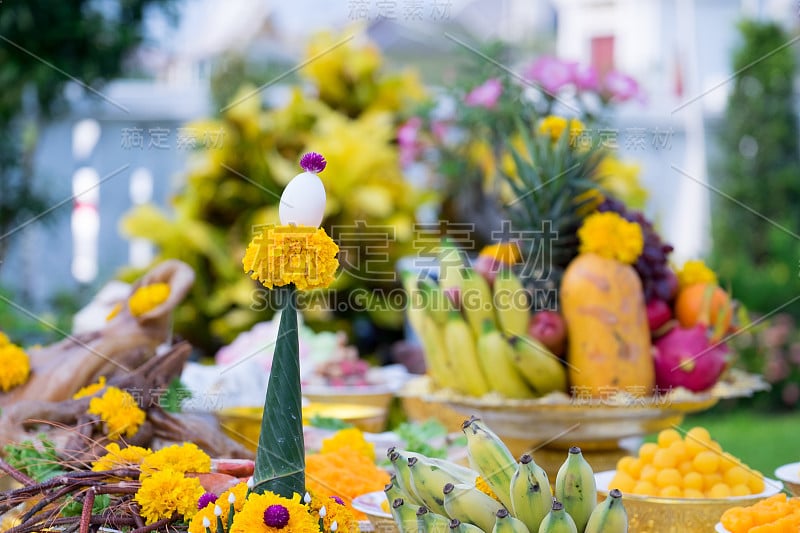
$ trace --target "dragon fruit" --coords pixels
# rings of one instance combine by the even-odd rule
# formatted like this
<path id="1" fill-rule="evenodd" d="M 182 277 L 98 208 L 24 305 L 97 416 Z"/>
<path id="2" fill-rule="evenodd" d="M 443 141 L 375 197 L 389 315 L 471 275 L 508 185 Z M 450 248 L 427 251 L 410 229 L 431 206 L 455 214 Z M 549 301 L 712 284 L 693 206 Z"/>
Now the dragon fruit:
<path id="1" fill-rule="evenodd" d="M 655 332 L 669 321 L 672 317 L 672 312 L 668 304 L 664 300 L 656 299 L 652 299 L 647 304 L 646 310 L 649 328 L 651 332 Z"/>
<path id="2" fill-rule="evenodd" d="M 701 392 L 710 388 L 717 382 L 727 365 L 728 348 L 724 343 L 711 343 L 709 332 L 704 325 L 697 325 L 690 328 L 676 326 L 655 342 L 655 365 L 657 385 L 661 388 L 683 387 L 693 392 Z"/>

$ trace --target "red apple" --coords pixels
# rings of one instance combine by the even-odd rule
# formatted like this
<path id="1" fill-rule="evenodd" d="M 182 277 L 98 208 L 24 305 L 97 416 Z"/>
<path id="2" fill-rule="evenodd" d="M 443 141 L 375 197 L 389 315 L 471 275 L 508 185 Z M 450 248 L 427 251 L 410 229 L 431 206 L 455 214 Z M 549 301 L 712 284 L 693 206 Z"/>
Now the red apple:
<path id="1" fill-rule="evenodd" d="M 541 342 L 550 350 L 555 354 L 560 356 L 565 352 L 567 335 L 565 321 L 558 312 L 552 311 L 544 310 L 535 313 L 530 320 L 528 328 L 528 334 Z"/>

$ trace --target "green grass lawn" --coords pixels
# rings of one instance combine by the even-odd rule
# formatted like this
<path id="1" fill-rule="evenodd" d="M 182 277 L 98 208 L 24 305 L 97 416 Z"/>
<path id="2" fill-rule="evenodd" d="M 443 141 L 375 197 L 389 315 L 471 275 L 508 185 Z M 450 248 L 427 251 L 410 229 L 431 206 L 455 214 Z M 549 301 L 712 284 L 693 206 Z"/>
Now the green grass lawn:
<path id="1" fill-rule="evenodd" d="M 743 462 L 760 471 L 768 477 L 774 477 L 775 468 L 784 464 L 800 461 L 800 412 L 773 414 L 747 409 L 724 410 L 716 409 L 708 412 L 687 417 L 681 425 L 682 429 L 687 430 L 696 426 L 704 426 L 710 433 L 712 438 L 720 443 L 724 450 L 740 458 Z M 646 440 L 653 440 L 655 436 L 651 436 Z"/>

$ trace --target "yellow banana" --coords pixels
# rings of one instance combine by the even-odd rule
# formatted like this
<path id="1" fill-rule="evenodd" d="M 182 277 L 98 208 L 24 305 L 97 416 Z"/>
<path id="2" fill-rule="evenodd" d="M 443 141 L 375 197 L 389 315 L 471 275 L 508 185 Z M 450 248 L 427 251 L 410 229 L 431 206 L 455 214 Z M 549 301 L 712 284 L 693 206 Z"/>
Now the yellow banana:
<path id="1" fill-rule="evenodd" d="M 483 330 L 484 323 L 488 321 L 493 325 L 495 324 L 494 313 L 494 306 L 492 302 L 492 293 L 487 281 L 477 272 L 470 268 L 465 268 L 461 292 L 461 308 L 465 314 L 467 321 L 477 338 Z"/>
<path id="2" fill-rule="evenodd" d="M 622 501 L 622 493 L 617 489 L 612 489 L 606 499 L 595 507 L 590 516 L 584 533 L 628 533 L 628 517 Z"/>
<path id="3" fill-rule="evenodd" d="M 524 453 L 520 458 L 515 471 L 511 479 L 510 488 L 513 512 L 515 517 L 522 521 L 530 531 L 537 531 L 544 517 L 551 511 L 553 498 L 548 477 L 545 471 L 534 462 L 532 456 Z"/>
<path id="4" fill-rule="evenodd" d="M 467 323 L 463 320 L 460 313 L 453 311 L 449 315 L 444 331 L 444 338 L 450 364 L 459 370 L 451 375 L 451 380 L 453 384 L 453 388 L 462 393 L 473 396 L 480 397 L 489 392 L 489 383 L 482 369 L 478 355 L 473 334 Z"/>
<path id="5" fill-rule="evenodd" d="M 493 285 L 493 301 L 500 330 L 507 336 L 520 336 L 527 334 L 530 317 L 530 304 L 528 294 L 519 278 L 507 267 L 498 272 Z"/>
<path id="6" fill-rule="evenodd" d="M 545 517 L 539 527 L 538 533 L 578 533 L 579 530 L 571 517 L 566 511 L 562 503 L 558 501 L 554 501 L 550 512 Z"/>
<path id="7" fill-rule="evenodd" d="M 401 275 L 402 284 L 406 294 L 406 316 L 413 332 L 420 337 L 422 326 L 422 319 L 425 315 L 425 310 L 422 304 L 422 299 L 418 285 L 418 275 L 412 272 L 404 271 Z"/>
<path id="8" fill-rule="evenodd" d="M 452 519 L 449 526 L 451 533 L 485 533 L 478 527 L 468 523 L 459 521 L 458 519 Z"/>
<path id="9" fill-rule="evenodd" d="M 438 281 L 441 288 L 445 290 L 452 288 L 460 288 L 463 282 L 464 276 L 463 272 L 466 262 L 463 252 L 456 247 L 449 239 L 443 237 L 440 250 L 438 255 L 439 269 Z"/>
<path id="10" fill-rule="evenodd" d="M 418 533 L 417 518 L 416 514 L 419 507 L 412 504 L 406 504 L 402 498 L 396 498 L 391 503 L 390 507 L 393 518 L 401 533 Z"/>
<path id="11" fill-rule="evenodd" d="M 526 381 L 540 396 L 555 391 L 567 392 L 567 372 L 560 359 L 539 341 L 527 335 L 510 337 L 509 341 L 513 349 L 513 361 L 515 366 Z"/>
<path id="12" fill-rule="evenodd" d="M 459 483 L 464 480 L 455 478 L 451 469 L 441 463 L 435 463 L 430 459 L 423 456 L 411 456 L 408 461 L 412 482 L 417 496 L 428 509 L 438 514 L 447 515 L 444 505 L 443 489 L 446 484 L 454 481 Z"/>
<path id="13" fill-rule="evenodd" d="M 431 512 L 425 506 L 421 506 L 417 511 L 417 520 L 418 528 L 420 533 L 449 533 L 449 529 L 450 519 L 444 516 Z"/>
<path id="14" fill-rule="evenodd" d="M 392 483 L 396 488 L 396 492 L 400 494 L 389 498 L 390 503 L 396 497 L 401 497 L 407 502 L 419 505 L 423 503 L 416 494 L 412 480 L 407 458 L 403 455 L 402 450 L 393 449 L 389 455 L 389 458 L 393 466 L 395 474 Z"/>
<path id="15" fill-rule="evenodd" d="M 497 435 L 482 423 L 480 419 L 473 417 L 462 424 L 462 429 L 466 436 L 469 461 L 471 468 L 480 474 L 507 509 L 513 508 L 510 493 L 510 485 L 512 477 L 516 469 L 516 461 L 507 447 Z"/>
<path id="16" fill-rule="evenodd" d="M 562 503 L 566 511 L 574 521 L 578 531 L 583 532 L 591 514 L 597 504 L 597 495 L 595 478 L 591 467 L 582 455 L 580 447 L 572 447 L 565 462 L 561 466 L 557 474 L 555 486 L 555 498 Z"/>
<path id="17" fill-rule="evenodd" d="M 422 316 L 421 320 L 419 337 L 425 353 L 425 360 L 432 378 L 437 385 L 442 388 L 448 388 L 454 372 L 450 366 L 446 349 L 440 328 L 430 316 L 426 314 Z"/>
<path id="18" fill-rule="evenodd" d="M 447 323 L 449 311 L 455 309 L 448 298 L 434 280 L 428 278 L 418 280 L 418 286 L 420 291 L 422 304 L 429 316 L 432 317 L 438 326 L 442 327 Z"/>
<path id="19" fill-rule="evenodd" d="M 513 348 L 503 337 L 501 332 L 494 328 L 493 323 L 488 322 L 484 323 L 484 331 L 478 339 L 477 347 L 478 355 L 484 375 L 486 376 L 491 389 L 509 398 L 530 398 L 535 396 L 534 392 L 522 377 L 513 360 L 514 356 Z"/>
<path id="20" fill-rule="evenodd" d="M 480 528 L 484 531 L 490 531 L 494 525 L 497 511 L 503 508 L 502 504 L 478 489 L 473 485 L 447 483 L 443 489 L 445 510 L 450 518 L 459 520 L 463 523 L 470 523 Z"/>
<path id="21" fill-rule="evenodd" d="M 520 520 L 511 515 L 505 508 L 497 510 L 495 523 L 491 533 L 529 533 L 528 527 Z"/>

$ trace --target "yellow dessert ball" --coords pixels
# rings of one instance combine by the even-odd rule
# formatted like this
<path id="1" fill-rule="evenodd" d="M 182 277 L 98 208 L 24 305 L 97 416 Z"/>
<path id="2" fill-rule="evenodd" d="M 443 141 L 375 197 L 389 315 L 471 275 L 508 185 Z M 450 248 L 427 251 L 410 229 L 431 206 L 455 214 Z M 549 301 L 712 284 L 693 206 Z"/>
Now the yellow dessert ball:
<path id="1" fill-rule="evenodd" d="M 677 467 L 677 462 L 676 457 L 672 454 L 670 450 L 664 449 L 658 449 L 654 455 L 652 462 L 653 466 L 660 469 L 673 468 Z"/>
<path id="2" fill-rule="evenodd" d="M 641 481 L 655 482 L 658 471 L 653 465 L 647 464 L 642 467 L 642 469 L 639 478 Z"/>
<path id="3" fill-rule="evenodd" d="M 754 471 L 750 471 L 750 476 L 748 477 L 747 484 L 753 495 L 754 494 L 759 494 L 765 490 L 765 484 L 763 476 L 760 472 Z"/>
<path id="4" fill-rule="evenodd" d="M 639 457 L 644 464 L 652 463 L 653 458 L 655 454 L 659 449 L 658 445 L 654 443 L 644 443 L 640 448 L 639 453 Z"/>
<path id="5" fill-rule="evenodd" d="M 698 453 L 693 460 L 693 466 L 696 471 L 702 474 L 712 474 L 718 471 L 720 461 L 720 457 L 717 453 L 710 451 L 703 451 Z"/>
<path id="6" fill-rule="evenodd" d="M 726 483 L 732 487 L 736 485 L 742 484 L 746 485 L 748 481 L 749 473 L 744 467 L 740 466 L 734 466 L 729 468 L 724 472 L 723 477 Z"/>
<path id="7" fill-rule="evenodd" d="M 685 442 L 688 454 L 691 456 L 695 456 L 703 451 L 709 450 L 709 446 L 711 439 L 708 431 L 701 427 L 691 428 L 686 435 Z"/>
<path id="8" fill-rule="evenodd" d="M 638 481 L 634 486 L 631 492 L 632 494 L 641 495 L 653 495 L 657 494 L 657 489 L 653 483 L 646 481 Z"/>
<path id="9" fill-rule="evenodd" d="M 643 468 L 643 464 L 641 460 L 637 458 L 633 458 L 635 459 L 627 465 L 628 470 L 626 471 L 635 478 L 639 478 Z"/>
<path id="10" fill-rule="evenodd" d="M 701 499 L 705 499 L 705 494 L 700 490 L 693 488 L 683 488 L 683 498 Z"/>
<path id="11" fill-rule="evenodd" d="M 629 456 L 625 456 L 618 460 L 616 470 L 618 472 L 623 471 L 621 472 L 631 473 L 630 464 L 637 460 L 633 457 Z"/>
<path id="12" fill-rule="evenodd" d="M 724 482 L 722 475 L 717 473 L 707 474 L 703 476 L 703 490 L 707 493 L 716 485 Z"/>
<path id="13" fill-rule="evenodd" d="M 720 460 L 720 470 L 725 472 L 731 468 L 739 466 L 739 467 L 743 466 L 740 460 L 730 454 L 726 452 L 721 455 Z"/>
<path id="14" fill-rule="evenodd" d="M 680 488 L 683 482 L 683 477 L 677 469 L 672 468 L 668 468 L 657 472 L 655 484 L 659 487 L 664 488 L 670 486 L 676 486 Z"/>
<path id="15" fill-rule="evenodd" d="M 685 460 L 689 459 L 689 455 L 687 447 L 685 442 L 681 441 L 676 441 L 671 443 L 667 449 L 673 454 L 678 462 L 679 464 Z"/>
<path id="16" fill-rule="evenodd" d="M 749 487 L 745 484 L 739 484 L 731 486 L 731 496 L 746 496 L 751 494 Z"/>
<path id="17" fill-rule="evenodd" d="M 684 475 L 682 485 L 684 489 L 694 489 L 699 491 L 703 491 L 704 481 L 703 476 L 696 472 L 692 471 Z"/>
<path id="18" fill-rule="evenodd" d="M 731 488 L 727 484 L 723 483 L 717 483 L 707 492 L 710 498 L 720 499 L 729 498 L 731 495 Z"/>
<path id="19" fill-rule="evenodd" d="M 682 491 L 679 487 L 672 485 L 660 488 L 659 495 L 660 497 L 673 498 L 680 498 L 684 495 Z"/>
<path id="20" fill-rule="evenodd" d="M 691 460 L 687 460 L 680 463 L 677 468 L 682 475 L 686 475 L 686 474 L 694 471 L 692 462 Z"/>
<path id="21" fill-rule="evenodd" d="M 657 441 L 659 447 L 664 448 L 668 448 L 672 443 L 681 441 L 682 438 L 679 432 L 674 429 L 665 429 L 658 434 Z"/>
<path id="22" fill-rule="evenodd" d="M 626 472 L 618 470 L 615 474 L 610 484 L 610 487 L 618 489 L 624 493 L 631 492 L 634 487 L 636 483 L 633 477 Z"/>

